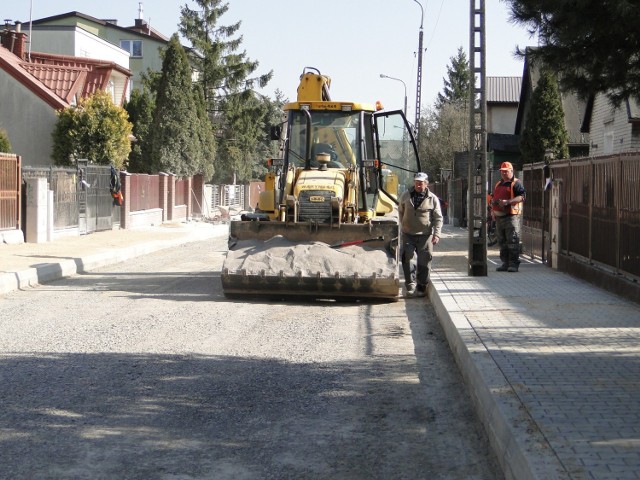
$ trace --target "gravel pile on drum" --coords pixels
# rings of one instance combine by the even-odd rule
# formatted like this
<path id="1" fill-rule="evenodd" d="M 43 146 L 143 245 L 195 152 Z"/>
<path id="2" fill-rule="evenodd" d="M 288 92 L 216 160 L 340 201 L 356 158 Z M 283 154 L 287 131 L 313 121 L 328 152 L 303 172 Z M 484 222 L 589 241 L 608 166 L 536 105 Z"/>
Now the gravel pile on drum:
<path id="1" fill-rule="evenodd" d="M 338 273 L 342 276 L 353 276 L 355 272 L 361 277 L 370 277 L 374 275 L 381 277 L 391 277 L 397 274 L 397 266 L 394 259 L 383 248 L 374 248 L 364 245 L 350 246 L 339 248 L 332 248 L 327 243 L 319 242 L 293 243 L 280 236 L 276 236 L 266 241 L 246 240 L 238 241 L 228 253 L 224 265 L 231 272 L 245 270 L 250 275 L 260 275 L 263 271 L 267 275 L 277 275 L 281 272 L 287 276 L 296 275 L 300 273 L 305 276 L 314 276 L 319 272 L 321 276 L 334 276 Z"/>

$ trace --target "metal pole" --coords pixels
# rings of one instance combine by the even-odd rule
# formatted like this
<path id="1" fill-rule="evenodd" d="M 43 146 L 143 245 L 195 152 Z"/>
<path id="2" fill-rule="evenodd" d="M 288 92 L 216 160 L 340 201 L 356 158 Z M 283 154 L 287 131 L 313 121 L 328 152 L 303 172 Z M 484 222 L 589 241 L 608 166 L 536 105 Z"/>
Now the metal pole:
<path id="1" fill-rule="evenodd" d="M 416 90 L 416 100 L 415 127 L 414 125 L 417 146 L 419 146 L 420 137 L 421 95 L 422 71 L 422 62 L 423 40 L 423 24 L 424 10 L 421 4 L 418 0 L 413 0 L 420 6 L 421 12 L 421 19 L 419 32 L 418 53 L 417 81 Z"/>
<path id="2" fill-rule="evenodd" d="M 30 3 L 30 10 L 29 31 L 29 40 L 28 57 L 28 61 L 31 62 L 32 39 L 32 26 L 33 18 L 32 20 L 33 4 L 33 0 L 31 0 Z"/>
<path id="3" fill-rule="evenodd" d="M 469 246 L 468 263 L 468 272 L 470 276 L 487 276 L 487 253 L 486 230 L 487 208 L 487 170 L 486 133 L 486 93 L 485 89 L 486 81 L 485 56 L 485 0 L 470 0 L 470 67 L 472 78 L 469 109 L 470 115 L 470 131 L 469 146 L 467 222 Z"/>

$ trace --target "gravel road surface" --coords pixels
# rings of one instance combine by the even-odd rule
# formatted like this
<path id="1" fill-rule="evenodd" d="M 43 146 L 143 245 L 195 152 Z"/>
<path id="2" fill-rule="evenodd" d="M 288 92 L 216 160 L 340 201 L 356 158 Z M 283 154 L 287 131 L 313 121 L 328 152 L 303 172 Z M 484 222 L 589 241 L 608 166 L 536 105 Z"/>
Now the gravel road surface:
<path id="1" fill-rule="evenodd" d="M 226 250 L 226 238 L 186 245 L 41 286 L 0 296 L 0 478 L 5 479 L 385 479 L 499 479 L 503 478 L 469 400 L 443 334 L 427 299 L 408 299 L 393 303 L 308 303 L 226 299 L 222 294 L 219 275 Z"/>

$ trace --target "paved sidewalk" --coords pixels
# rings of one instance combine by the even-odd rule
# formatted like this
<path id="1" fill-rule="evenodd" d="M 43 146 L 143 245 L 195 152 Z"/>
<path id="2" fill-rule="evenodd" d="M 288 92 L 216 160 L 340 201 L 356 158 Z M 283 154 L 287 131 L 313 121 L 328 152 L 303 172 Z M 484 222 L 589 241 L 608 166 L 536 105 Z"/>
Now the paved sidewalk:
<path id="1" fill-rule="evenodd" d="M 28 287 L 103 266 L 121 262 L 137 256 L 180 245 L 188 242 L 228 235 L 228 225 L 193 221 L 186 223 L 171 223 L 158 226 L 129 230 L 112 230 L 80 236 L 63 237 L 51 242 L 42 243 L 0 244 L 0 295 L 14 290 Z"/>
<path id="2" fill-rule="evenodd" d="M 430 295 L 478 412 L 489 433 L 490 439 L 507 477 L 517 479 L 640 479 L 640 306 L 575 278 L 538 263 L 522 261 L 519 273 L 495 272 L 499 262 L 497 246 L 489 250 L 488 277 L 471 277 L 467 275 L 468 231 L 451 227 L 445 229 L 434 257 Z"/>

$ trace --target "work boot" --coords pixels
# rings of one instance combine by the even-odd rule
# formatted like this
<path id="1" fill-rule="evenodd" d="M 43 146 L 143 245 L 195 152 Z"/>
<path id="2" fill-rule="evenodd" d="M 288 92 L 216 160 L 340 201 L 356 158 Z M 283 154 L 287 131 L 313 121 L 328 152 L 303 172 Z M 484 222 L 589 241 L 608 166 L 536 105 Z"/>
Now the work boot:
<path id="1" fill-rule="evenodd" d="M 407 284 L 406 287 L 406 291 L 408 296 L 414 295 L 416 291 L 416 285 L 412 283 L 413 284 Z"/>
<path id="2" fill-rule="evenodd" d="M 517 265 L 515 266 L 509 266 L 507 270 L 509 272 L 518 272 L 518 267 Z"/>
<path id="3" fill-rule="evenodd" d="M 510 268 L 507 264 L 502 264 L 502 265 L 496 268 L 497 273 L 498 272 L 502 272 L 509 271 L 509 267 Z M 517 267 L 516 270 L 517 272 Z"/>

